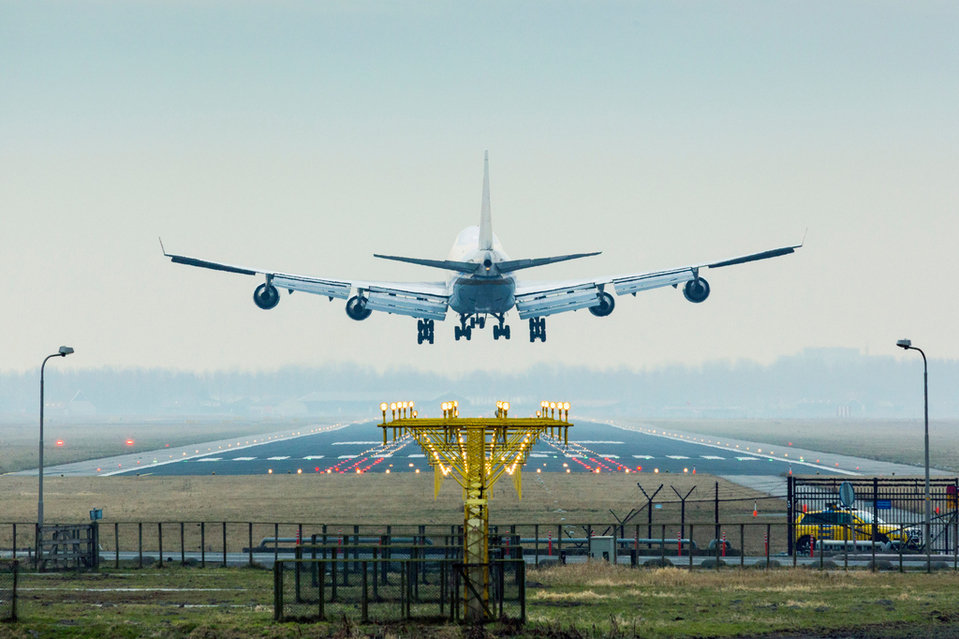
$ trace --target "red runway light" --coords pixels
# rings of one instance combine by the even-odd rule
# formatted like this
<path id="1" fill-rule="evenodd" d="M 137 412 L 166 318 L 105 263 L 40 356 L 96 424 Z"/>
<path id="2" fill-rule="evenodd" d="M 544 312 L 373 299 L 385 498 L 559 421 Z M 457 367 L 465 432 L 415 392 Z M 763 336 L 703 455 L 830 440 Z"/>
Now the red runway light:
<path id="1" fill-rule="evenodd" d="M 133 446 L 134 444 L 134 440 L 132 439 L 127 439 L 125 443 L 128 446 Z"/>
<path id="2" fill-rule="evenodd" d="M 63 447 L 64 445 L 64 440 L 60 439 L 56 440 L 56 446 L 59 447 Z"/>

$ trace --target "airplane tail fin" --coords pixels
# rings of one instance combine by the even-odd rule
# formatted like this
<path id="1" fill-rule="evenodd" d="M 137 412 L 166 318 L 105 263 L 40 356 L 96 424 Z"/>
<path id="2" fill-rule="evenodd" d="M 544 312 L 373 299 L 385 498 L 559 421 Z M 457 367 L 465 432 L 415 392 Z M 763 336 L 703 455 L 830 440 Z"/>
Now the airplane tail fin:
<path id="1" fill-rule="evenodd" d="M 488 151 L 484 151 L 484 173 L 483 188 L 478 248 L 480 250 L 487 250 L 492 249 L 493 239 L 491 216 L 489 179 L 489 170 Z"/>

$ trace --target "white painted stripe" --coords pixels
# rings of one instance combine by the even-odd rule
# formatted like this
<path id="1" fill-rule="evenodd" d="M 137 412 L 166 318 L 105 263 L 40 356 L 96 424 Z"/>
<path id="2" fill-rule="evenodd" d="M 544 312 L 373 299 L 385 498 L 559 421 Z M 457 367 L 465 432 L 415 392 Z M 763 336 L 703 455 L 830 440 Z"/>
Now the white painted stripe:
<path id="1" fill-rule="evenodd" d="M 197 462 L 216 462 L 221 461 L 222 458 L 216 457 L 206 457 L 202 458 L 196 459 Z"/>
<path id="2" fill-rule="evenodd" d="M 236 457 L 232 459 L 234 460 L 232 461 L 251 461 L 256 459 L 256 457 Z"/>
<path id="3" fill-rule="evenodd" d="M 272 457 L 268 457 L 267 459 L 271 461 L 276 461 L 285 460 L 289 459 L 289 456 L 276 456 Z"/>
<path id="4" fill-rule="evenodd" d="M 758 459 L 754 457 L 737 457 L 735 458 L 739 461 L 757 461 Z"/>
<path id="5" fill-rule="evenodd" d="M 680 455 L 667 455 L 666 457 L 671 459 L 678 460 L 682 460 L 689 459 L 689 457 Z"/>
<path id="6" fill-rule="evenodd" d="M 531 452 L 530 457 L 537 458 L 548 458 L 552 457 L 551 455 L 540 453 L 532 453 Z"/>
<path id="7" fill-rule="evenodd" d="M 409 458 L 424 458 L 425 456 L 425 454 L 424 454 L 413 453 L 408 455 Z"/>
<path id="8" fill-rule="evenodd" d="M 392 457 L 392 453 L 378 453 L 373 455 L 373 457 L 378 458 L 387 458 Z"/>
<path id="9" fill-rule="evenodd" d="M 357 455 L 342 455 L 338 456 L 338 459 L 351 459 L 357 457 Z"/>
<path id="10" fill-rule="evenodd" d="M 644 459 L 648 460 L 653 459 L 653 457 L 648 455 L 633 455 L 633 458 L 640 459 Z"/>
<path id="11" fill-rule="evenodd" d="M 701 458 L 711 460 L 725 460 L 725 458 L 720 456 L 710 455 L 702 455 Z"/>
<path id="12" fill-rule="evenodd" d="M 325 455 L 311 455 L 303 458 L 305 460 L 314 460 L 323 459 Z"/>
<path id="13" fill-rule="evenodd" d="M 598 454 L 599 457 L 606 458 L 615 459 L 619 459 L 619 455 L 609 454 Z"/>

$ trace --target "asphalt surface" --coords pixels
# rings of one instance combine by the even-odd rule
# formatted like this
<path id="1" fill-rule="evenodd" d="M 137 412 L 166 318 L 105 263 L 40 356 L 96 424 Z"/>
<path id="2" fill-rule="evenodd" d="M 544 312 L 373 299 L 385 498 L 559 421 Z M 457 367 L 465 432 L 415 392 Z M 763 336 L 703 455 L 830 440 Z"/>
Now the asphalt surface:
<path id="1" fill-rule="evenodd" d="M 408 438 L 382 446 L 382 431 L 372 422 L 312 427 L 296 433 L 285 433 L 206 444 L 174 450 L 162 450 L 84 463 L 84 471 L 69 474 L 121 475 L 230 475 L 383 472 L 426 472 L 430 470 L 426 459 L 416 442 Z M 595 422 L 579 421 L 570 430 L 570 443 L 568 448 L 549 440 L 541 440 L 532 449 L 524 472 L 621 472 L 625 471 L 658 474 L 706 473 L 723 476 L 783 476 L 789 473 L 858 474 L 850 468 L 831 467 L 815 463 L 816 457 L 800 460 L 798 455 L 751 446 L 740 449 Z M 55 474 L 64 470 L 53 467 L 44 473 Z"/>
<path id="2" fill-rule="evenodd" d="M 644 424 L 577 420 L 570 429 L 568 448 L 550 439 L 541 439 L 532 449 L 524 472 L 637 472 L 642 475 L 707 473 L 774 495 L 785 495 L 785 478 L 789 473 L 841 476 L 922 475 L 922 468 L 789 447 L 772 447 L 764 443 L 658 429 Z M 317 474 L 383 472 L 430 472 L 430 468 L 419 446 L 410 437 L 382 446 L 382 432 L 376 421 L 350 423 L 318 424 L 292 431 L 285 431 L 73 463 L 44 469 L 47 476 L 195 475 Z M 36 475 L 35 469 L 14 474 Z"/>

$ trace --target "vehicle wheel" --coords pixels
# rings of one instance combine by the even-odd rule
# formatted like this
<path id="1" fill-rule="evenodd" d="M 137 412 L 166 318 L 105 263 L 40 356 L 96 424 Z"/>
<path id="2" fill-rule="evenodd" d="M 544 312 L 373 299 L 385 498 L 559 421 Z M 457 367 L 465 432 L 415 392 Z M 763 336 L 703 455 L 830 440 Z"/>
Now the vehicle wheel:
<path id="1" fill-rule="evenodd" d="M 804 535 L 797 540 L 796 545 L 796 552 L 802 554 L 808 554 L 810 550 L 811 537 L 808 535 Z"/>

